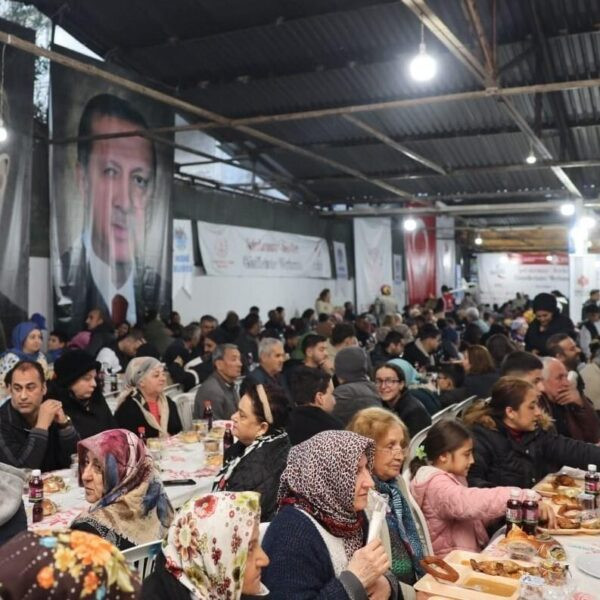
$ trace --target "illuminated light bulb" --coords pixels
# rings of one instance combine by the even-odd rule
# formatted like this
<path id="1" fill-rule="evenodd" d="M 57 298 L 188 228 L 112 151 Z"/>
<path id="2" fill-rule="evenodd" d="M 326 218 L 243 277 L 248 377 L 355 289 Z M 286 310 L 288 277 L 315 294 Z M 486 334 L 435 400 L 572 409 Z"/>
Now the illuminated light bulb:
<path id="1" fill-rule="evenodd" d="M 479 246 L 483 244 L 483 240 L 481 236 L 479 235 L 474 239 L 474 243 Z"/>
<path id="2" fill-rule="evenodd" d="M 405 231 L 410 232 L 411 232 L 415 231 L 417 227 L 417 223 L 415 219 L 411 217 L 409 217 L 403 220 L 403 227 Z"/>
<path id="3" fill-rule="evenodd" d="M 575 207 L 573 203 L 569 202 L 567 203 L 563 203 L 560 207 L 560 211 L 561 215 L 568 217 L 568 216 L 572 216 L 575 212 Z"/>
<path id="4" fill-rule="evenodd" d="M 437 61 L 430 55 L 426 51 L 425 43 L 419 43 L 419 53 L 410 61 L 409 69 L 411 77 L 416 81 L 422 82 L 431 80 L 437 74 Z"/>
<path id="5" fill-rule="evenodd" d="M 536 163 L 537 162 L 537 158 L 533 152 L 534 151 L 530 151 L 529 155 L 526 157 L 525 161 L 526 163 L 531 165 Z"/>

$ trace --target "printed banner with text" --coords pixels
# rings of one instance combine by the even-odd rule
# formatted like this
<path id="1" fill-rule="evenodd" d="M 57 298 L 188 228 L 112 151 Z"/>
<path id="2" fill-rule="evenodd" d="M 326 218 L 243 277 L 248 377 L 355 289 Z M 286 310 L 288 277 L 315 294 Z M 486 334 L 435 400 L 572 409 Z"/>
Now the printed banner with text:
<path id="1" fill-rule="evenodd" d="M 194 253 L 192 231 L 192 224 L 190 220 L 180 219 L 173 219 L 173 262 L 172 293 L 174 298 L 179 289 L 183 289 L 191 298 L 192 292 L 192 282 L 194 263 Z"/>
<path id="2" fill-rule="evenodd" d="M 532 298 L 539 293 L 557 289 L 566 295 L 569 289 L 569 267 L 567 254 L 562 253 L 547 255 L 543 253 L 482 253 L 477 255 L 477 263 L 481 301 L 492 305 L 496 303 L 500 305 L 509 300 L 515 298 L 517 293 L 527 294 Z"/>
<path id="3" fill-rule="evenodd" d="M 208 275 L 233 276 L 330 278 L 331 274 L 330 257 L 326 240 L 315 237 L 251 228 L 208 223 L 199 221 L 197 225 L 200 249 L 204 267 Z"/>

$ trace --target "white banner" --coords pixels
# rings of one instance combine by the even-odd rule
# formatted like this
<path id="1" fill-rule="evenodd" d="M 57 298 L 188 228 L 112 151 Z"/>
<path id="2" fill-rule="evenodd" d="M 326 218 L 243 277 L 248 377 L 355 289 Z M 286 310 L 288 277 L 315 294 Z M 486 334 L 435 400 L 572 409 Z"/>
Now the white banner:
<path id="1" fill-rule="evenodd" d="M 338 279 L 348 279 L 348 273 L 347 260 L 346 247 L 344 243 L 342 242 L 333 241 L 334 258 L 335 258 L 336 275 Z"/>
<path id="2" fill-rule="evenodd" d="M 589 294 L 592 289 L 600 289 L 600 259 L 598 255 L 594 254 L 579 255 L 569 254 L 569 268 L 570 272 L 569 295 L 569 311 L 571 319 L 576 323 L 581 320 L 582 304 L 589 298 Z"/>
<path id="3" fill-rule="evenodd" d="M 200 249 L 205 270 L 208 275 L 215 275 L 237 277 L 243 276 L 288 277 L 331 278 L 330 257 L 326 241 L 322 238 L 251 228 L 199 222 L 197 224 Z"/>
<path id="4" fill-rule="evenodd" d="M 357 305 L 359 312 L 366 311 L 380 293 L 381 286 L 385 284 L 392 285 L 393 281 L 392 270 L 392 251 L 391 218 L 355 218 L 353 222 Z"/>
<path id="5" fill-rule="evenodd" d="M 393 254 L 393 278 L 394 284 L 398 285 L 402 285 L 404 281 L 403 278 L 403 256 L 398 254 Z"/>
<path id="6" fill-rule="evenodd" d="M 436 216 L 436 295 L 441 294 L 441 285 L 447 285 L 450 289 L 454 289 L 457 285 L 455 268 L 456 262 L 455 237 L 454 218 L 445 216 Z"/>
<path id="7" fill-rule="evenodd" d="M 569 288 L 569 268 L 567 255 L 563 253 L 548 255 L 544 253 L 482 253 L 477 255 L 480 298 L 482 302 L 492 304 L 496 303 L 500 305 L 509 300 L 515 298 L 517 292 L 524 294 L 528 294 L 530 298 L 541 292 L 548 292 L 555 289 L 565 294 Z"/>
<path id="8" fill-rule="evenodd" d="M 191 220 L 173 219 L 173 263 L 172 294 L 174 298 L 176 294 L 182 288 L 191 298 L 192 290 L 192 281 L 194 265 L 193 246 L 192 225 Z"/>

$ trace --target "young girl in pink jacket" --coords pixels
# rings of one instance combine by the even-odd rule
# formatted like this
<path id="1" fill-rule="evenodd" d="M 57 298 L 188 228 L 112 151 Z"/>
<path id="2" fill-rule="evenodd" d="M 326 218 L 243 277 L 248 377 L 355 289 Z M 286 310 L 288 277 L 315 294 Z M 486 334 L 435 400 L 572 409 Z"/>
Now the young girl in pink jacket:
<path id="1" fill-rule="evenodd" d="M 435 555 L 442 557 L 455 549 L 480 552 L 489 540 L 485 527 L 486 523 L 504 517 L 512 487 L 478 488 L 468 488 L 466 478 L 468 471 L 473 462 L 473 440 L 468 429 L 456 420 L 442 420 L 431 427 L 416 457 L 411 463 L 412 480 L 410 486 L 411 493 L 419 505 L 426 519 Z M 553 514 L 551 508 L 540 502 L 540 520 L 546 520 Z"/>

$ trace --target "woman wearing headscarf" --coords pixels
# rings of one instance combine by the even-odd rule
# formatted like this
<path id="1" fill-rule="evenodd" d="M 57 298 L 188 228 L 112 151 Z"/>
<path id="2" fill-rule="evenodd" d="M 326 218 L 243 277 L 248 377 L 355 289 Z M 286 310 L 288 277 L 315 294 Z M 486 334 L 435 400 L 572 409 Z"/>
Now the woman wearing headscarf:
<path id="1" fill-rule="evenodd" d="M 535 296 L 532 307 L 535 318 L 530 324 L 525 337 L 525 350 L 541 356 L 548 355 L 547 341 L 553 335 L 559 333 L 565 333 L 575 340 L 577 339 L 573 324 L 569 317 L 561 314 L 556 297 L 552 294 L 548 293 L 540 293 Z"/>
<path id="2" fill-rule="evenodd" d="M 0 600 L 46 600 L 50 598 L 57 600 L 98 600 L 135 600 L 140 598 L 140 586 L 136 576 L 131 571 L 122 554 L 111 544 L 95 535 L 79 531 L 64 530 L 36 532 L 26 531 L 13 538 L 0 549 Z"/>
<path id="3" fill-rule="evenodd" d="M 12 331 L 12 347 L 4 352 L 0 357 L 0 382 L 4 382 L 5 375 L 21 360 L 27 360 L 40 363 L 46 374 L 48 370 L 48 365 L 45 356 L 41 351 L 42 343 L 42 333 L 37 324 L 30 321 L 19 323 Z"/>
<path id="4" fill-rule="evenodd" d="M 261 600 L 268 598 L 268 592 L 261 582 L 261 573 L 270 561 L 260 546 L 259 537 L 260 508 L 259 495 L 254 492 L 243 492 L 231 493 L 217 492 L 192 498 L 180 509 L 163 543 L 162 552 L 157 558 L 155 570 L 144 582 L 143 593 L 144 600 L 189 600 L 193 599 L 208 600 L 216 599 L 247 600 L 260 596 Z"/>
<path id="5" fill-rule="evenodd" d="M 88 511 L 81 514 L 71 524 L 71 528 L 97 534 L 114 544 L 121 550 L 163 538 L 173 518 L 173 510 L 152 460 L 143 442 L 131 432 L 121 429 L 113 429 L 89 438 L 78 443 L 79 472 L 80 484 L 84 487 L 86 500 L 91 506 Z"/>
<path id="6" fill-rule="evenodd" d="M 143 427 L 146 438 L 174 435 L 183 430 L 177 409 L 176 404 L 164 394 L 166 382 L 166 376 L 163 364 L 154 357 L 140 357 L 130 360 L 125 373 L 125 388 L 117 399 L 117 408 L 114 415 L 118 425 L 138 435 Z"/>
<path id="7" fill-rule="evenodd" d="M 369 491 L 374 485 L 369 471 L 372 467 L 374 454 L 374 441 L 348 431 L 329 431 L 319 433 L 303 443 L 293 447 L 289 455 L 288 464 L 281 478 L 279 501 L 281 508 L 269 526 L 264 538 L 263 546 L 271 562 L 263 574 L 263 581 L 270 591 L 272 598 L 278 600 L 307 600 L 323 598 L 330 600 L 350 600 L 372 596 L 379 598 L 398 598 L 398 587 L 396 577 L 389 571 L 390 563 L 380 539 L 376 539 L 365 545 L 367 537 L 367 522 L 364 512 L 367 505 Z"/>
<path id="8" fill-rule="evenodd" d="M 261 493 L 261 518 L 265 521 L 269 521 L 276 510 L 277 491 L 281 474 L 285 468 L 290 445 L 289 437 L 284 428 L 287 422 L 289 408 L 287 398 L 283 390 L 272 386 L 259 384 L 254 386 L 249 386 L 240 400 L 237 411 L 232 415 L 233 425 L 232 432 L 238 441 L 225 451 L 225 464 L 216 477 L 212 491 L 255 491 Z"/>
<path id="9" fill-rule="evenodd" d="M 397 415 L 387 410 L 379 408 L 368 408 L 357 413 L 348 426 L 348 430 L 371 439 L 375 442 L 375 451 L 373 467 L 373 478 L 376 490 L 387 499 L 389 510 L 386 517 L 386 526 L 382 531 L 382 540 L 391 563 L 391 570 L 400 582 L 405 600 L 414 594 L 413 585 L 424 573 L 419 561 L 424 557 L 422 538 L 422 533 L 418 528 L 407 499 L 408 492 L 404 480 L 400 475 L 404 459 L 404 454 L 409 444 L 409 434 L 406 426 Z"/>

